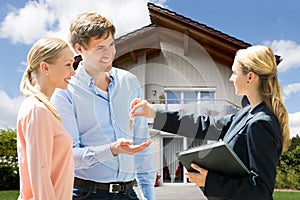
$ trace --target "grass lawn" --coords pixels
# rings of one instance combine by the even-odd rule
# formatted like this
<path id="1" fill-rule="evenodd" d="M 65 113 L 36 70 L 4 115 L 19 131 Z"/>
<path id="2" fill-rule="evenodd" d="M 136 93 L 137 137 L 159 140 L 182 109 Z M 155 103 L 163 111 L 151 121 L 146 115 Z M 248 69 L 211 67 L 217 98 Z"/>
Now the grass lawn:
<path id="1" fill-rule="evenodd" d="M 273 195 L 274 199 L 275 200 L 299 200 L 300 198 L 300 192 L 293 192 L 279 191 L 275 191 Z M 19 194 L 19 192 L 15 190 L 10 190 L 6 191 L 0 191 L 0 199 L 3 200 L 16 200 Z"/>
<path id="2" fill-rule="evenodd" d="M 0 191 L 0 199 L 3 200 L 16 200 L 18 198 L 19 192 L 20 191 L 14 190 L 6 190 L 4 191 Z"/>
<path id="3" fill-rule="evenodd" d="M 275 191 L 273 195 L 274 200 L 299 200 L 300 198 L 300 192 L 296 192 L 280 191 Z"/>

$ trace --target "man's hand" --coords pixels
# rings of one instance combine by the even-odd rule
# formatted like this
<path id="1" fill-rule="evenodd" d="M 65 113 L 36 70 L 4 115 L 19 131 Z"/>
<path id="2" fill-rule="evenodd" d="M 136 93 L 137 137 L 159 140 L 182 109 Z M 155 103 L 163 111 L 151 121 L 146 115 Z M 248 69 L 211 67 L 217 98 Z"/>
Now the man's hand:
<path id="1" fill-rule="evenodd" d="M 113 155 L 124 154 L 129 154 L 131 155 L 136 154 L 143 151 L 144 150 L 151 144 L 151 141 L 146 141 L 146 140 L 142 143 L 138 145 L 134 145 L 132 140 L 128 140 L 123 138 L 121 138 L 116 141 L 117 142 L 112 143 L 110 147 Z"/>
<path id="2" fill-rule="evenodd" d="M 132 101 L 130 106 L 132 110 L 131 111 L 129 114 L 129 115 L 131 118 L 139 116 L 142 116 L 146 118 L 155 118 L 156 116 L 156 110 L 150 103 L 145 100 L 142 100 L 138 98 L 137 98 Z M 138 108 L 142 108 L 142 111 L 138 112 L 136 112 Z"/>

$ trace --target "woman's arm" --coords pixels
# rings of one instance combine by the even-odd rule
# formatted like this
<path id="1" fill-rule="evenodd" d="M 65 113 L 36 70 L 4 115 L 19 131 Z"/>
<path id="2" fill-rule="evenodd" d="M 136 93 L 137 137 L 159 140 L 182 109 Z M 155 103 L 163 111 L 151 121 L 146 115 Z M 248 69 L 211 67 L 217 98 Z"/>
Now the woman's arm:
<path id="1" fill-rule="evenodd" d="M 30 177 L 32 190 L 33 199 L 57 199 L 54 188 L 53 181 L 51 176 L 52 166 L 52 158 L 54 133 L 53 126 L 51 118 L 52 113 L 48 109 L 40 107 L 35 107 L 31 112 L 26 123 L 26 152 L 28 164 L 28 176 Z"/>
<path id="2" fill-rule="evenodd" d="M 154 118 L 153 128 L 159 130 L 191 138 L 205 139 L 207 133 L 214 132 L 218 137 L 215 138 L 216 140 L 223 137 L 226 131 L 230 125 L 234 115 L 230 115 L 226 116 L 218 117 L 203 116 L 194 114 L 183 115 L 180 111 L 169 111 L 157 110 L 150 103 L 145 100 L 135 99 L 131 104 L 132 109 L 130 113 L 130 117 L 135 117 L 142 116 L 148 118 Z"/>

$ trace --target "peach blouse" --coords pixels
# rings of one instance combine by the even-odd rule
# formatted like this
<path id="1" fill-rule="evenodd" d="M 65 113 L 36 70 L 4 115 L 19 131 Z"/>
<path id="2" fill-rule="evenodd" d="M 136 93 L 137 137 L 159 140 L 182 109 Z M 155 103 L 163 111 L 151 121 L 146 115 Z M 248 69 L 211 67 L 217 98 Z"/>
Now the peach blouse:
<path id="1" fill-rule="evenodd" d="M 35 97 L 31 96 L 25 99 L 19 110 L 17 124 L 17 143 L 20 178 L 20 200 L 65 200 L 72 199 L 72 194 L 74 175 L 74 165 L 72 149 L 72 140 L 69 134 L 65 131 L 60 122 L 45 105 Z"/>

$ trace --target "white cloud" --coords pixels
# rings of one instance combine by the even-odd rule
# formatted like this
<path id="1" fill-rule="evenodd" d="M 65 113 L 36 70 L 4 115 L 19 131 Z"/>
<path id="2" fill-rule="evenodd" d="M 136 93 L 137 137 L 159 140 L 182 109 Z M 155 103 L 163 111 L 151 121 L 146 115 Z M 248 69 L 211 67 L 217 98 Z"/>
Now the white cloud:
<path id="1" fill-rule="evenodd" d="M 1 98 L 0 108 L 1 112 L 0 113 L 0 128 L 10 128 L 14 129 L 16 128 L 17 116 L 18 110 L 24 98 L 22 97 L 24 96 L 20 96 L 12 98 L 9 97 L 5 91 L 0 90 L 0 100 Z"/>
<path id="2" fill-rule="evenodd" d="M 294 84 L 290 84 L 283 88 L 284 97 L 285 96 L 287 97 L 294 93 L 296 93 L 300 91 L 300 83 L 292 83 Z"/>
<path id="3" fill-rule="evenodd" d="M 15 43 L 31 44 L 40 37 L 53 36 L 59 37 L 67 40 L 68 28 L 70 20 L 74 18 L 77 15 L 84 12 L 97 12 L 112 20 L 116 27 L 117 31 L 117 35 L 123 35 L 129 32 L 150 24 L 150 19 L 147 4 L 148 0 L 103 0 L 99 1 L 89 0 L 43 0 L 38 1 L 28 1 L 22 9 L 10 8 L 10 12 L 6 16 L 0 25 L 0 38 L 7 38 L 11 40 Z M 158 3 L 162 6 L 167 2 L 164 0 L 155 0 L 154 2 Z"/>
<path id="4" fill-rule="evenodd" d="M 289 123 L 291 138 L 296 136 L 298 134 L 300 137 L 300 112 L 295 112 L 297 113 L 289 114 Z"/>
<path id="5" fill-rule="evenodd" d="M 265 41 L 264 43 L 272 48 L 276 54 L 280 55 L 283 59 L 283 60 L 278 67 L 278 71 L 283 71 L 281 72 L 294 68 L 300 68 L 300 44 L 298 44 L 294 41 L 288 40 L 276 40 L 272 41 Z"/>
<path id="6" fill-rule="evenodd" d="M 40 37 L 46 35 L 47 27 L 52 26 L 55 21 L 53 14 L 47 10 L 47 6 L 43 3 L 38 3 L 34 1 L 30 1 L 32 2 L 27 3 L 25 7 L 19 10 L 15 10 L 7 14 L 4 20 L 1 24 L 0 35 L 3 38 L 10 38 L 14 43 L 17 42 L 28 44 Z"/>
<path id="7" fill-rule="evenodd" d="M 163 7 L 169 8 L 168 7 L 166 4 L 167 4 L 167 0 L 152 0 L 151 2 L 158 6 Z"/>

